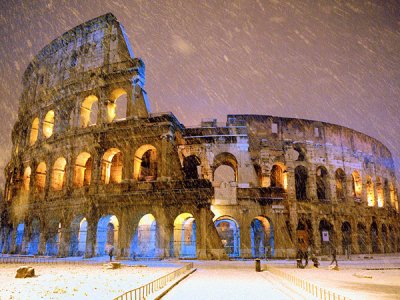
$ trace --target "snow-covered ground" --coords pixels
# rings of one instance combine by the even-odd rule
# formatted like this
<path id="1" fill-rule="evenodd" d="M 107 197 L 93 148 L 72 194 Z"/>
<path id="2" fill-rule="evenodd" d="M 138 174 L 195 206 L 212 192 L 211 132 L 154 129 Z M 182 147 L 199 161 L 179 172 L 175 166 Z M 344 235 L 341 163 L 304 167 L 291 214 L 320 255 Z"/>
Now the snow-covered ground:
<path id="1" fill-rule="evenodd" d="M 14 278 L 16 273 L 16 269 L 23 264 L 0 264 L 0 300 L 15 299 L 19 299 L 23 300 L 30 299 L 111 299 L 127 291 L 142 285 L 173 271 L 182 265 L 178 263 L 174 263 L 154 261 L 128 262 L 128 265 L 123 265 L 121 269 L 107 269 L 98 261 L 90 261 L 94 263 L 73 264 L 69 263 L 51 264 L 25 264 L 34 267 L 36 276 L 34 278 L 18 279 Z"/>

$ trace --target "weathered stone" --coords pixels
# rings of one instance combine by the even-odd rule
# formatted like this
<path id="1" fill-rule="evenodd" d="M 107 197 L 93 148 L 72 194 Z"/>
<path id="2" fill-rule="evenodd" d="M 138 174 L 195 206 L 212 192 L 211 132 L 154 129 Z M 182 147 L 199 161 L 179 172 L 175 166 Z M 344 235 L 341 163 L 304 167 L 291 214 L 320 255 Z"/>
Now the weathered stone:
<path id="1" fill-rule="evenodd" d="M 22 266 L 17 269 L 17 270 L 15 278 L 26 278 L 33 277 L 35 276 L 35 272 L 34 268 L 26 266 Z"/>

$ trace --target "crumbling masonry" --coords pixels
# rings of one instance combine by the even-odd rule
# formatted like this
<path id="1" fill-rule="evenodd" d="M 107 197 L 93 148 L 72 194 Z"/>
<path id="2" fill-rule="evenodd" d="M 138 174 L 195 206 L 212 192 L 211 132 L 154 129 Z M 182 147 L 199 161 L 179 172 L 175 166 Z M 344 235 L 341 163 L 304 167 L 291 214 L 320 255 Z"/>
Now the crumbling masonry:
<path id="1" fill-rule="evenodd" d="M 340 253 L 382 253 L 399 251 L 399 216 L 395 172 L 391 154 L 382 143 L 363 134 L 341 126 L 316 121 L 260 115 L 228 115 L 225 125 L 211 119 L 194 128 L 184 127 L 172 113 L 150 113 L 145 90 L 145 66 L 142 60 L 134 57 L 122 25 L 110 13 L 80 25 L 62 35 L 41 50 L 25 71 L 18 118 L 12 133 L 12 158 L 5 171 L 6 184 L 1 207 L 0 250 L 5 253 L 64 256 L 84 255 L 88 257 L 105 254 L 112 246 L 119 257 L 182 257 L 208 259 L 235 257 L 293 257 L 298 249 L 310 249 L 319 254 L 328 254 L 332 246 Z"/>

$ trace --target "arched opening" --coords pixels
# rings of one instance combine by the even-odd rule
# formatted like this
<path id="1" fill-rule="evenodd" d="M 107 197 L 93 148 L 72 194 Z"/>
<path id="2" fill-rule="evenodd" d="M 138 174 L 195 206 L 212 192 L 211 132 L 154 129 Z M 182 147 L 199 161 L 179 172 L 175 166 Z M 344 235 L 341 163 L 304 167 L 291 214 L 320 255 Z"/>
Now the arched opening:
<path id="1" fill-rule="evenodd" d="M 352 186 L 353 194 L 354 198 L 361 198 L 362 186 L 362 180 L 360 174 L 357 172 L 359 171 L 353 171 L 352 176 Z"/>
<path id="2" fill-rule="evenodd" d="M 296 230 L 297 243 L 298 249 L 299 249 L 304 252 L 309 250 L 313 245 L 312 225 L 310 220 L 306 219 L 308 220 L 299 220 L 298 223 Z"/>
<path id="3" fill-rule="evenodd" d="M 285 181 L 286 177 L 281 166 L 274 164 L 271 170 L 271 185 L 269 185 L 273 188 L 285 188 Z"/>
<path id="4" fill-rule="evenodd" d="M 39 192 L 43 192 L 45 187 L 46 181 L 46 165 L 44 162 L 40 162 L 36 170 L 35 178 L 35 182 L 36 190 Z"/>
<path id="5" fill-rule="evenodd" d="M 383 251 L 384 253 L 388 253 L 389 251 L 389 244 L 387 226 L 384 224 L 383 223 L 381 227 L 382 235 L 382 239 Z"/>
<path id="6" fill-rule="evenodd" d="M 174 241 L 173 247 L 174 251 L 174 257 L 189 258 L 196 258 L 196 222 L 194 217 L 189 213 L 183 213 L 175 218 L 174 223 L 173 241 Z"/>
<path id="7" fill-rule="evenodd" d="M 296 199 L 299 200 L 307 200 L 307 182 L 308 174 L 307 169 L 303 166 L 297 166 L 295 169 L 295 181 Z"/>
<path id="8" fill-rule="evenodd" d="M 32 145 L 37 141 L 39 129 L 39 118 L 35 118 L 32 123 L 30 134 L 30 138 L 29 142 L 31 146 Z"/>
<path id="9" fill-rule="evenodd" d="M 30 187 L 31 168 L 30 167 L 26 167 L 28 168 L 25 168 L 23 178 L 23 188 L 25 191 L 29 191 Z"/>
<path id="10" fill-rule="evenodd" d="M 53 256 L 57 256 L 59 249 L 59 245 L 61 238 L 61 225 L 62 224 L 57 221 L 54 220 L 50 222 L 49 227 L 46 244 L 46 255 Z"/>
<path id="11" fill-rule="evenodd" d="M 367 200 L 368 206 L 375 206 L 375 201 L 374 186 L 372 180 L 370 176 L 367 176 L 366 181 Z"/>
<path id="12" fill-rule="evenodd" d="M 214 158 L 214 182 L 221 182 L 219 183 L 233 181 L 237 182 L 238 176 L 238 164 L 235 156 L 230 153 L 224 152 L 219 154 Z"/>
<path id="13" fill-rule="evenodd" d="M 101 256 L 103 255 L 107 255 L 112 248 L 117 248 L 118 242 L 118 237 L 119 223 L 117 217 L 114 215 L 108 215 L 100 218 L 97 227 L 97 250 L 96 254 Z M 118 253 L 115 250 L 114 253 Z"/>
<path id="14" fill-rule="evenodd" d="M 74 182 L 74 186 L 79 187 L 86 186 L 90 185 L 92 169 L 92 159 L 90 154 L 86 152 L 83 152 L 78 155 L 75 164 L 74 179 L 73 184 Z"/>
<path id="15" fill-rule="evenodd" d="M 20 223 L 19 225 L 18 223 L 16 234 L 16 253 L 18 254 L 22 254 L 23 250 L 22 248 L 24 235 L 24 230 L 25 226 L 24 223 Z"/>
<path id="16" fill-rule="evenodd" d="M 0 251 L 3 253 L 10 253 L 12 249 L 11 250 L 13 234 L 14 229 L 12 225 L 6 225 L 1 228 L 0 236 L 1 240 L 0 241 Z"/>
<path id="17" fill-rule="evenodd" d="M 71 224 L 70 231 L 70 236 L 69 255 L 72 256 L 82 256 L 85 254 L 86 248 L 87 230 L 88 224 L 87 219 L 81 216 L 76 216 L 78 217 L 75 217 Z"/>
<path id="18" fill-rule="evenodd" d="M 95 95 L 91 95 L 87 97 L 86 97 L 82 103 L 80 111 L 80 126 L 81 128 L 85 128 L 89 126 L 94 125 L 97 123 L 98 106 L 98 99 Z"/>
<path id="19" fill-rule="evenodd" d="M 125 90 L 121 88 L 116 88 L 111 94 L 110 100 L 107 106 L 107 118 L 109 123 L 116 121 L 122 120 L 126 119 L 127 115 L 127 94 Z"/>
<path id="20" fill-rule="evenodd" d="M 346 199 L 346 175 L 344 171 L 340 168 L 336 170 L 335 175 L 336 194 L 337 201 L 338 200 L 342 200 L 342 201 Z"/>
<path id="21" fill-rule="evenodd" d="M 377 177 L 376 180 L 376 185 L 377 201 L 378 207 L 383 207 L 384 205 L 384 197 L 382 181 L 380 177 Z"/>
<path id="22" fill-rule="evenodd" d="M 120 150 L 115 148 L 110 148 L 112 149 L 107 150 L 103 156 L 102 163 L 102 180 L 105 184 L 114 183 L 120 183 L 122 180 L 122 169 L 123 167 L 122 154 Z"/>
<path id="23" fill-rule="evenodd" d="M 294 150 L 298 153 L 298 157 L 297 157 L 296 161 L 306 161 L 306 152 L 304 148 L 297 144 L 293 146 Z"/>
<path id="24" fill-rule="evenodd" d="M 33 255 L 39 254 L 38 253 L 39 242 L 40 236 L 40 223 L 38 219 L 36 218 L 34 218 L 31 223 L 30 228 L 30 237 L 28 245 L 28 254 Z"/>
<path id="25" fill-rule="evenodd" d="M 135 153 L 134 160 L 134 179 L 141 181 L 151 181 L 157 179 L 157 152 L 155 147 L 147 144 L 148 145 L 143 145 L 137 149 Z"/>
<path id="26" fill-rule="evenodd" d="M 191 155 L 186 157 L 185 157 L 183 161 L 183 170 L 185 177 L 185 179 L 199 179 L 199 174 L 201 174 L 201 163 L 200 159 L 196 156 L 195 155 Z"/>
<path id="27" fill-rule="evenodd" d="M 366 242 L 367 233 L 366 226 L 360 223 L 358 223 L 357 228 L 357 238 L 359 249 L 359 253 L 367 253 L 367 240 Z"/>
<path id="28" fill-rule="evenodd" d="M 259 216 L 252 220 L 250 228 L 251 243 L 252 251 L 252 257 L 269 258 L 274 255 L 274 235 L 273 226 L 267 218 Z"/>
<path id="29" fill-rule="evenodd" d="M 321 254 L 325 255 L 329 255 L 331 250 L 332 245 L 334 245 L 334 234 L 333 225 L 326 220 L 324 219 L 320 221 L 319 226 L 320 235 L 321 243 Z"/>
<path id="30" fill-rule="evenodd" d="M 396 207 L 395 200 L 396 200 L 395 195 L 395 191 L 394 186 L 392 182 L 390 182 L 389 185 L 389 196 L 391 205 L 394 209 Z"/>
<path id="31" fill-rule="evenodd" d="M 320 200 L 325 200 L 329 199 L 329 186 L 328 173 L 325 167 L 318 167 L 316 170 L 316 180 L 317 194 L 317 198 Z"/>
<path id="32" fill-rule="evenodd" d="M 131 242 L 131 248 L 130 253 L 131 257 L 135 258 L 139 257 L 140 258 L 152 258 L 157 257 L 158 253 L 157 252 L 158 241 L 157 222 L 152 214 L 145 214 L 140 220 L 137 227 Z"/>
<path id="33" fill-rule="evenodd" d="M 350 255 L 352 251 L 351 250 L 352 241 L 351 234 L 351 226 L 349 222 L 343 222 L 341 227 L 342 235 L 342 253 L 345 254 Z"/>
<path id="34" fill-rule="evenodd" d="M 44 137 L 48 138 L 51 136 L 52 136 L 54 128 L 54 112 L 53 110 L 49 110 L 45 116 L 43 123 L 43 133 Z"/>
<path id="35" fill-rule="evenodd" d="M 371 241 L 372 253 L 379 253 L 378 236 L 378 227 L 376 222 L 374 221 L 373 221 L 370 228 L 370 235 Z"/>
<path id="36" fill-rule="evenodd" d="M 52 180 L 51 185 L 52 189 L 58 191 L 58 190 L 62 190 L 65 185 L 66 181 L 65 171 L 66 167 L 66 159 L 62 157 L 59 157 L 55 162 L 53 167 L 52 176 Z"/>
<path id="37" fill-rule="evenodd" d="M 223 216 L 218 218 L 215 222 L 215 226 L 220 237 L 225 250 L 229 257 L 240 257 L 240 234 L 239 227 L 236 221 L 232 218 L 228 216 Z"/>

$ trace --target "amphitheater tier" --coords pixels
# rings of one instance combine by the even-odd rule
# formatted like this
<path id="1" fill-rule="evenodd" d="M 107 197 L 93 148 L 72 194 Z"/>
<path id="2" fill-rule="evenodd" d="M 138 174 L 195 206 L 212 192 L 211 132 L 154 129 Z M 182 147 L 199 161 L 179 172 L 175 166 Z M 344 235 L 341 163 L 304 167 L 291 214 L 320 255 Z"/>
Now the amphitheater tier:
<path id="1" fill-rule="evenodd" d="M 12 133 L 13 147 L 11 160 L 5 170 L 6 182 L 1 209 L 1 248 L 3 253 L 68 256 L 84 255 L 88 257 L 106 254 L 112 247 L 120 257 L 170 257 L 212 259 L 243 257 L 294 257 L 298 249 L 326 256 L 334 246 L 342 254 L 398 252 L 400 248 L 398 198 L 394 166 L 390 151 L 380 142 L 364 134 L 342 126 L 317 121 L 261 115 L 228 115 L 226 123 L 220 124 L 215 119 L 205 120 L 198 127 L 186 127 L 171 113 L 150 113 L 145 87 L 144 61 L 134 57 L 122 26 L 113 15 L 107 14 L 77 26 L 52 42 L 39 52 L 25 71 L 18 118 Z"/>

